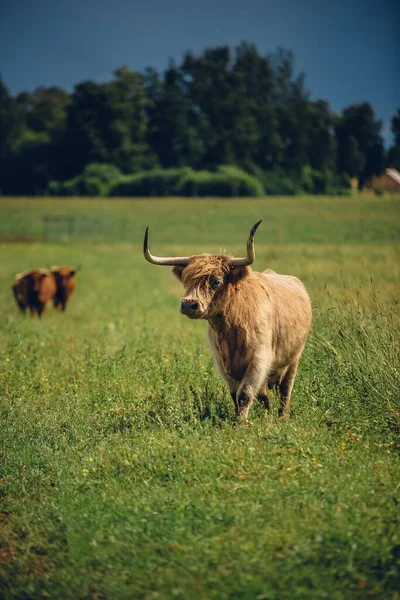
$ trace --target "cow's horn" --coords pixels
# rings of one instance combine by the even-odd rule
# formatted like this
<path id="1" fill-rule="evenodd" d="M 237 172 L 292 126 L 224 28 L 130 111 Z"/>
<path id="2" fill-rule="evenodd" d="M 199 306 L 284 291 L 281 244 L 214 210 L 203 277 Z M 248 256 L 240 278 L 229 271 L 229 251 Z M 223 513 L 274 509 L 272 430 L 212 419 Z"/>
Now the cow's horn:
<path id="1" fill-rule="evenodd" d="M 148 235 L 149 227 L 147 227 L 145 233 L 144 239 L 143 250 L 144 256 L 147 261 L 153 264 L 161 265 L 166 266 L 187 266 L 189 261 L 189 257 L 160 257 L 154 256 L 150 253 L 148 245 Z"/>
<path id="2" fill-rule="evenodd" d="M 231 262 L 232 266 L 238 267 L 241 266 L 246 266 L 250 265 L 254 262 L 255 258 L 254 241 L 254 235 L 259 226 L 263 222 L 260 220 L 252 227 L 247 243 L 247 258 L 233 258 Z"/>

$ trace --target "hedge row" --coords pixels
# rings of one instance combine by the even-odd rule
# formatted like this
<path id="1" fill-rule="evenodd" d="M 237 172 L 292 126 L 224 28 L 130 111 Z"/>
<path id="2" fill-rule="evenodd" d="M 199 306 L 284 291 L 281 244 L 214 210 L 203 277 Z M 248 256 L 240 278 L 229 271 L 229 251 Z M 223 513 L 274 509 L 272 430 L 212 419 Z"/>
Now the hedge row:
<path id="1" fill-rule="evenodd" d="M 337 194 L 350 193 L 349 180 L 343 177 L 339 178 L 331 172 L 319 172 L 306 165 L 300 175 L 285 173 L 277 170 L 266 172 L 259 170 L 252 175 L 237 167 L 223 164 L 214 171 L 195 171 L 188 167 L 172 169 L 155 169 L 131 175 L 124 175 L 113 165 L 95 163 L 87 166 L 81 175 L 63 182 L 51 181 L 47 188 L 47 194 L 58 196 L 112 196 L 143 197 L 178 196 L 207 197 L 211 196 L 234 197 L 271 195 L 322 194 Z"/>

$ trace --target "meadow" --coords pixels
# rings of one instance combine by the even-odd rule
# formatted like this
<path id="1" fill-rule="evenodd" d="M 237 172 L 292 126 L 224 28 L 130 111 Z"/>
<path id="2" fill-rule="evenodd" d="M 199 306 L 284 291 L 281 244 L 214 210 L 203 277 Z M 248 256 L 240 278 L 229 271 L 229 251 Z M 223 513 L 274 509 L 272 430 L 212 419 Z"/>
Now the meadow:
<path id="1" fill-rule="evenodd" d="M 400 382 L 399 378 L 400 198 L 353 197 L 349 198 L 284 197 L 247 200 L 149 199 L 145 200 L 37 199 L 0 199 L 0 597 L 6 599 L 187 599 L 300 600 L 399 599 L 400 543 Z M 291 420 L 282 423 L 277 417 L 277 398 L 270 413 L 254 403 L 250 414 L 252 425 L 235 426 L 231 397 L 215 372 L 207 342 L 206 323 L 190 321 L 178 313 L 182 288 L 169 269 L 150 265 L 141 256 L 144 227 L 150 224 L 150 248 L 154 254 L 218 253 L 220 249 L 243 256 L 250 227 L 261 217 L 264 222 L 255 236 L 256 270 L 271 269 L 300 277 L 309 290 L 313 306 L 313 325 L 293 390 Z M 81 265 L 77 288 L 64 315 L 50 307 L 42 319 L 19 315 L 10 288 L 14 274 L 31 267 L 54 264 Z M 44 215 L 75 215 L 76 226 L 72 236 L 62 232 L 46 243 L 41 239 Z"/>

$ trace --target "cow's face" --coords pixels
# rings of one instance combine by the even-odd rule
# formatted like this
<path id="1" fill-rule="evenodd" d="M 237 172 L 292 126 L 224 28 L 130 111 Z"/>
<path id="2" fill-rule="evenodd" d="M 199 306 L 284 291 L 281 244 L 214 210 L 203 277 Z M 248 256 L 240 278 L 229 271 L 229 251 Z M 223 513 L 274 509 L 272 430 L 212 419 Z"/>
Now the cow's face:
<path id="1" fill-rule="evenodd" d="M 151 254 L 148 243 L 149 231 L 147 226 L 144 237 L 143 248 L 144 257 L 149 263 L 164 266 L 173 266 L 173 273 L 183 284 L 186 292 L 181 302 L 181 312 L 190 318 L 199 319 L 210 319 L 222 313 L 224 309 L 231 286 L 249 273 L 250 266 L 255 260 L 254 243 L 254 235 L 260 224 L 261 220 L 252 227 L 247 242 L 246 258 L 235 258 L 225 255 L 212 255 L 206 254 L 194 256 L 166 257 L 159 257 Z"/>
<path id="2" fill-rule="evenodd" d="M 190 258 L 188 266 L 183 267 L 179 266 L 173 267 L 173 273 L 183 284 L 185 288 L 185 294 L 181 300 L 181 313 L 193 319 L 209 319 L 220 313 L 224 304 L 226 291 L 229 284 L 244 276 L 246 268 L 238 268 L 231 265 L 231 257 L 223 255 L 198 255 Z"/>
<path id="3" fill-rule="evenodd" d="M 28 282 L 29 280 L 30 288 L 31 292 L 34 292 L 36 296 L 40 293 L 43 280 L 48 276 L 48 273 L 46 272 L 41 271 L 37 270 L 38 271 L 33 271 L 28 274 L 27 276 Z"/>
<path id="4" fill-rule="evenodd" d="M 58 268 L 52 267 L 51 271 L 55 279 L 58 289 L 64 290 L 68 288 L 69 282 L 76 274 L 76 269 L 72 269 L 67 267 L 62 267 Z"/>

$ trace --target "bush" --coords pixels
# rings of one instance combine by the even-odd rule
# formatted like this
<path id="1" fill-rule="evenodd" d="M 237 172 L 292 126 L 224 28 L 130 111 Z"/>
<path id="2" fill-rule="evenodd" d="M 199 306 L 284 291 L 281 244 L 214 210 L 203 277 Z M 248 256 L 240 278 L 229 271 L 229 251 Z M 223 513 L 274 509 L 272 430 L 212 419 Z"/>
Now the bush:
<path id="1" fill-rule="evenodd" d="M 47 184 L 46 189 L 46 195 L 55 196 L 63 195 L 60 193 L 63 184 L 59 181 L 53 180 Z"/>
<path id="2" fill-rule="evenodd" d="M 156 169 L 121 178 L 109 191 L 109 196 L 142 196 L 146 197 L 157 196 L 169 196 L 178 195 L 181 181 L 191 172 L 191 168 L 186 167 L 174 169 Z"/>
<path id="3" fill-rule="evenodd" d="M 216 172 L 202 171 L 195 171 L 186 167 L 175 169 L 157 169 L 125 177 L 112 187 L 109 194 L 113 196 L 198 196 L 255 196 L 262 195 L 263 191 L 262 185 L 256 178 L 233 166 L 220 166 Z"/>
<path id="4" fill-rule="evenodd" d="M 83 179 L 96 179 L 100 181 L 105 184 L 110 185 L 115 183 L 121 178 L 122 174 L 119 168 L 114 165 L 105 163 L 92 163 L 86 166 L 82 174 Z"/>
<path id="5" fill-rule="evenodd" d="M 62 182 L 54 181 L 49 182 L 46 191 L 48 195 L 63 196 L 74 196 L 78 195 L 83 196 L 107 196 L 111 186 L 116 184 L 122 176 L 121 172 L 116 166 L 109 164 L 93 163 L 86 166 L 82 174 L 71 179 Z"/>
<path id="6" fill-rule="evenodd" d="M 263 171 L 260 169 L 256 169 L 255 174 L 263 185 L 264 191 L 267 195 L 295 195 L 303 193 L 303 190 L 299 181 L 299 177 L 292 174 L 285 173 L 282 169 L 277 169 L 270 171 Z"/>
<path id="7" fill-rule="evenodd" d="M 79 195 L 95 197 L 102 197 L 107 196 L 109 187 L 106 183 L 95 177 L 87 177 L 82 178 L 79 185 Z"/>
<path id="8" fill-rule="evenodd" d="M 115 165 L 104 163 L 91 163 L 85 167 L 78 184 L 80 195 L 89 196 L 107 196 L 111 187 L 117 183 L 121 179 L 122 175 L 121 171 Z"/>
<path id="9" fill-rule="evenodd" d="M 219 196 L 223 197 L 242 196 L 259 196 L 263 194 L 263 186 L 255 177 L 234 166 L 219 166 L 216 172 L 205 171 L 189 172 L 181 184 L 178 194 L 185 196 L 197 196 L 201 197 L 208 196 Z"/>
<path id="10" fill-rule="evenodd" d="M 82 194 L 82 179 L 80 175 L 76 177 L 65 181 L 50 181 L 46 188 L 46 195 L 57 196 L 74 196 Z"/>
<path id="11" fill-rule="evenodd" d="M 77 176 L 77 177 L 61 182 L 61 195 L 66 196 L 71 196 L 80 195 L 81 191 L 81 176 Z"/>
<path id="12" fill-rule="evenodd" d="M 238 167 L 230 165 L 221 165 L 213 171 L 195 171 L 188 167 L 165 169 L 159 168 L 124 176 L 115 165 L 93 163 L 86 166 L 81 175 L 63 182 L 51 181 L 47 187 L 46 194 L 60 196 L 113 196 L 142 197 L 177 196 L 208 197 L 212 196 L 227 197 L 252 197 L 261 196 L 265 193 L 269 195 L 295 195 L 304 193 L 317 194 L 347 195 L 351 193 L 349 176 L 345 175 L 337 175 L 330 171 L 319 172 L 308 165 L 303 166 L 301 174 L 287 173 L 280 169 L 269 171 L 263 171 L 257 167 L 253 167 L 253 174 L 248 173 Z"/>

